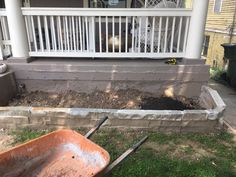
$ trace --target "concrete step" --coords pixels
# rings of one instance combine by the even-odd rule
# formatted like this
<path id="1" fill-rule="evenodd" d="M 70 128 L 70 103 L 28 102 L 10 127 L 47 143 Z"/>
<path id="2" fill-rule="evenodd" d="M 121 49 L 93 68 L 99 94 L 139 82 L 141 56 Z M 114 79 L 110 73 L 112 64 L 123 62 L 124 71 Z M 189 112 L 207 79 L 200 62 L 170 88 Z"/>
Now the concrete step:
<path id="1" fill-rule="evenodd" d="M 65 63 L 64 65 L 58 64 L 49 64 L 51 65 L 43 64 L 37 64 L 32 65 L 32 64 L 9 65 L 9 68 L 13 70 L 23 70 L 39 72 L 43 71 L 52 72 L 156 72 L 160 73 L 158 72 L 174 73 L 172 72 L 187 73 L 191 72 L 194 73 L 206 72 L 209 70 L 209 66 L 205 65 L 187 65 L 189 66 L 181 65 L 141 65 L 143 64 L 137 65 L 124 65 L 126 66 L 120 65 L 112 65 L 108 66 L 98 65 L 92 66 L 94 65 L 75 65 L 67 64 Z"/>
<path id="2" fill-rule="evenodd" d="M 169 65 L 165 64 L 163 60 L 114 60 L 88 60 L 71 60 L 66 58 L 62 60 L 54 59 L 46 60 L 39 59 L 41 60 L 36 60 L 30 63 L 8 63 L 9 68 L 13 70 L 20 70 L 37 71 L 60 72 L 79 72 L 77 71 L 86 72 L 116 72 L 114 71 L 121 72 L 127 71 L 132 72 L 148 72 L 146 71 L 155 72 L 171 72 L 169 73 L 176 72 L 206 72 L 209 68 L 208 66 L 201 63 L 202 62 L 191 64 L 185 65 L 183 62 L 177 65 Z"/>

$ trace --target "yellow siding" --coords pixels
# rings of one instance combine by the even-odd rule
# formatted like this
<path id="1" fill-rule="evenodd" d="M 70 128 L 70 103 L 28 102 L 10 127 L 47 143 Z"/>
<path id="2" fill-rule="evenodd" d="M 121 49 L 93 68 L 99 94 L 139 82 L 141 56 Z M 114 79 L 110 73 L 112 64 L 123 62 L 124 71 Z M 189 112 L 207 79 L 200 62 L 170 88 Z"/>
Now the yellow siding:
<path id="1" fill-rule="evenodd" d="M 212 32 L 205 32 L 205 36 L 206 35 L 210 36 L 210 40 L 209 44 L 208 53 L 206 59 L 207 64 L 213 66 L 214 61 L 214 59 L 217 66 L 217 67 L 222 68 L 223 68 L 225 63 L 223 62 L 224 52 L 223 47 L 220 45 L 223 43 L 228 43 L 229 41 L 229 35 L 225 34 L 218 33 Z M 234 36 L 232 42 L 236 42 L 236 36 Z"/>
<path id="2" fill-rule="evenodd" d="M 220 14 L 214 13 L 214 0 L 210 0 L 209 2 L 208 15 L 207 21 L 206 28 L 211 29 L 221 30 L 225 31 L 231 26 L 233 22 L 234 12 L 235 12 L 236 0 L 223 0 L 222 8 Z M 235 26 L 235 31 L 236 29 L 236 24 Z"/>
<path id="3" fill-rule="evenodd" d="M 214 13 L 214 1 L 216 0 L 209 0 L 208 16 L 207 18 L 206 29 L 211 30 L 215 31 L 214 32 L 206 31 L 205 34 L 206 35 L 210 36 L 210 38 L 207 57 L 206 58 L 206 62 L 212 66 L 214 65 L 220 68 L 223 68 L 225 64 L 223 59 L 224 55 L 224 51 L 222 46 L 221 48 L 221 44 L 230 42 L 230 37 L 229 32 L 230 26 L 231 28 L 233 24 L 233 20 L 235 13 L 236 0 L 223 0 L 222 8 L 220 13 Z M 232 41 L 232 42 L 236 42 L 236 35 L 234 35 Z M 234 33 L 236 32 L 236 26 L 235 24 Z"/>

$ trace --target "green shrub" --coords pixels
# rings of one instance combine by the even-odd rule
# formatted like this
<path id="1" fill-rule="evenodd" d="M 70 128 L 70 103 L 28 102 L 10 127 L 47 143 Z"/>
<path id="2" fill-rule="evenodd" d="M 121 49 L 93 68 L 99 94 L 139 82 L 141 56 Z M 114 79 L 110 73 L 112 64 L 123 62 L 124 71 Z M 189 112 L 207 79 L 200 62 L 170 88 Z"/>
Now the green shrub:
<path id="1" fill-rule="evenodd" d="M 216 68 L 212 67 L 211 69 L 210 67 L 210 78 L 214 80 L 219 81 L 225 80 L 226 79 L 222 76 L 226 73 L 225 72 L 224 70 L 220 68 Z"/>

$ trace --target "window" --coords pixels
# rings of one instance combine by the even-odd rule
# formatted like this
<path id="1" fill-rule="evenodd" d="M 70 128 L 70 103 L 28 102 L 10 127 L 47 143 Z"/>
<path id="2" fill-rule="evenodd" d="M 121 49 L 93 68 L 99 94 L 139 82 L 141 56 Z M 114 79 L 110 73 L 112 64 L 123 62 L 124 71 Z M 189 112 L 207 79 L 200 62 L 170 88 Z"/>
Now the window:
<path id="1" fill-rule="evenodd" d="M 203 49 L 202 54 L 203 56 L 207 56 L 208 52 L 209 45 L 210 37 L 211 36 L 205 36 L 204 38 Z"/>
<path id="2" fill-rule="evenodd" d="M 218 68 L 218 64 L 217 59 L 214 59 L 212 65 L 213 68 Z"/>
<path id="3" fill-rule="evenodd" d="M 221 11 L 222 6 L 223 2 L 223 0 L 215 0 L 214 5 L 214 13 L 220 13 Z"/>

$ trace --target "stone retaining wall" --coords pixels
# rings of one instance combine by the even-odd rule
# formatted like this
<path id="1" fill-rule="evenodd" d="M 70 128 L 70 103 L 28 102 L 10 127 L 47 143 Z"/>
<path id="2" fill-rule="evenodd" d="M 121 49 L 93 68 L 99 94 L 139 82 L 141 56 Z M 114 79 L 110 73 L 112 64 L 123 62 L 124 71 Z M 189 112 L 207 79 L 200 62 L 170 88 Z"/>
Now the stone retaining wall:
<path id="1" fill-rule="evenodd" d="M 0 107 L 0 128 L 9 129 L 13 129 L 27 127 L 40 129 L 57 128 L 68 128 L 91 127 L 103 116 L 107 116 L 109 117 L 108 121 L 103 125 L 107 127 L 118 128 L 148 129 L 167 132 L 213 132 L 220 128 L 220 121 L 223 117 L 223 113 L 225 108 L 225 104 L 221 99 L 217 92 L 207 87 L 202 87 L 201 104 L 209 107 L 213 104 L 212 108 L 205 110 L 196 110 L 174 111 L 135 110 L 126 110 L 104 109 L 95 109 L 73 108 L 51 108 L 29 107 Z"/>

